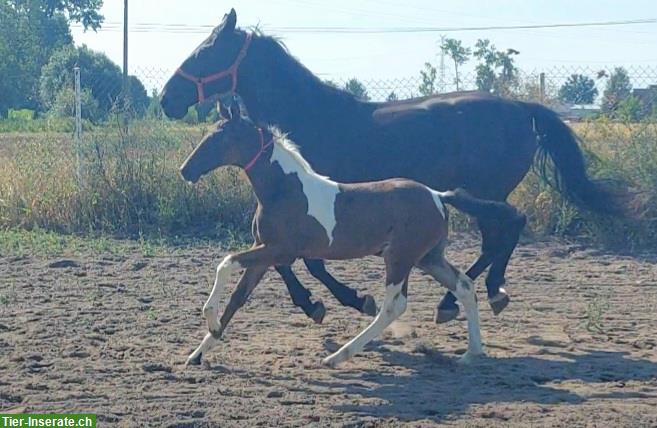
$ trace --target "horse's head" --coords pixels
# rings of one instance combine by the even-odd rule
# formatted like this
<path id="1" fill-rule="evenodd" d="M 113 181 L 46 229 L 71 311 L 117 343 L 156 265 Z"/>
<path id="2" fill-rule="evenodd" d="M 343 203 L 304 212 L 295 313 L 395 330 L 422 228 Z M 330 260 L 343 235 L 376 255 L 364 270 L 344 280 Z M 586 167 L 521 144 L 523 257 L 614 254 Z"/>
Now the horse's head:
<path id="1" fill-rule="evenodd" d="M 214 130 L 207 134 L 184 162 L 180 169 L 181 176 L 188 182 L 195 183 L 204 175 L 219 167 L 230 165 L 238 166 L 248 169 L 253 161 L 261 154 L 264 144 L 262 132 L 248 117 L 242 115 L 238 102 L 231 106 L 229 119 L 217 125 Z"/>
<path id="2" fill-rule="evenodd" d="M 229 13 L 225 15 L 220 25 L 215 28 L 210 35 L 181 65 L 176 72 L 168 81 L 163 90 L 160 102 L 164 112 L 168 117 L 181 119 L 187 112 L 188 108 L 210 98 L 220 95 L 235 92 L 239 65 L 246 54 L 251 40 L 251 35 L 241 30 L 236 29 L 236 11 L 232 8 Z"/>

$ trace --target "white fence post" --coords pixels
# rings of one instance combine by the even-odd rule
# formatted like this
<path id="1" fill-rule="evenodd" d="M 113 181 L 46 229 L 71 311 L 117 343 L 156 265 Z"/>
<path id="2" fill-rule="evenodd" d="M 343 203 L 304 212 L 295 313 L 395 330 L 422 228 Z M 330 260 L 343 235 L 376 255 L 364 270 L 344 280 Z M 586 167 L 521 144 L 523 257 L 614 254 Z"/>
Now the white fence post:
<path id="1" fill-rule="evenodd" d="M 75 136 L 74 134 L 77 166 L 77 174 L 78 184 L 81 184 L 82 172 L 82 160 L 81 151 L 82 147 L 81 136 L 82 132 L 81 111 L 81 97 L 80 74 L 80 68 L 76 65 L 74 68 L 75 90 Z"/>

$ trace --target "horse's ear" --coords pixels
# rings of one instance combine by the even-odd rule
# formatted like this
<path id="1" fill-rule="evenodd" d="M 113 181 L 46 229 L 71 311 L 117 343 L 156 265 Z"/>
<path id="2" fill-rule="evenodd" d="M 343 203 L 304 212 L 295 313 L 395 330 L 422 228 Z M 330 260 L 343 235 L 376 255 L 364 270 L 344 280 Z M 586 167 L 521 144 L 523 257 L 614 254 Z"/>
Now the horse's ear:
<path id="1" fill-rule="evenodd" d="M 241 110 L 240 106 L 238 102 L 232 102 L 230 106 L 230 118 L 232 119 L 236 119 L 241 117 Z"/>
<path id="2" fill-rule="evenodd" d="M 231 8 L 230 12 L 226 15 L 225 15 L 223 20 L 221 24 L 219 25 L 223 28 L 221 28 L 221 32 L 226 32 L 230 33 L 234 32 L 234 31 L 236 27 L 236 12 L 234 8 Z"/>

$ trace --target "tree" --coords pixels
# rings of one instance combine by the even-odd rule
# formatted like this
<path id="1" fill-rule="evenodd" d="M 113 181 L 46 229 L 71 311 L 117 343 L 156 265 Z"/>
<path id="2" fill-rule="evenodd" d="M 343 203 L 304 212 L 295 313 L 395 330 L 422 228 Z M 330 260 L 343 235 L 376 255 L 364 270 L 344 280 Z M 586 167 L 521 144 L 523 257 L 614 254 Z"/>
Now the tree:
<path id="1" fill-rule="evenodd" d="M 92 50 L 84 46 L 77 48 L 69 45 L 53 53 L 48 63 L 43 68 L 41 75 L 39 89 L 40 99 L 44 109 L 56 112 L 53 107 L 61 92 L 65 92 L 73 88 L 73 69 L 75 65 L 79 66 L 81 78 L 81 88 L 83 92 L 88 91 L 91 97 L 97 104 L 97 109 L 83 113 L 89 120 L 100 120 L 105 119 L 122 93 L 122 76 L 121 69 L 104 54 Z M 150 102 L 143 84 L 135 76 L 130 76 L 130 106 L 136 114 L 143 115 Z"/>
<path id="2" fill-rule="evenodd" d="M 486 39 L 480 39 L 476 42 L 473 54 L 480 61 L 476 68 L 476 81 L 478 89 L 482 91 L 490 92 L 507 97 L 518 84 L 518 72 L 514 62 L 514 56 L 520 53 L 514 49 L 508 49 L 505 51 L 498 51 L 490 41 Z"/>
<path id="3" fill-rule="evenodd" d="M 592 104 L 598 94 L 598 90 L 595 86 L 594 80 L 581 74 L 572 74 L 559 90 L 559 98 L 566 103 L 577 104 Z"/>
<path id="4" fill-rule="evenodd" d="M 626 70 L 622 67 L 617 67 L 610 75 L 603 93 L 602 103 L 601 107 L 603 112 L 608 113 L 612 113 L 619 107 L 620 103 L 631 95 L 632 86 Z"/>
<path id="5" fill-rule="evenodd" d="M 458 91 L 460 82 L 458 69 L 460 65 L 463 65 L 469 58 L 471 51 L 469 48 L 464 48 L 461 41 L 456 39 L 446 38 L 443 42 L 440 47 L 442 52 L 448 55 L 452 60 L 454 64 L 455 74 L 455 78 L 456 90 Z"/>
<path id="6" fill-rule="evenodd" d="M 366 101 L 370 100 L 367 90 L 363 84 L 357 78 L 353 78 L 345 82 L 344 89 L 352 94 L 357 98 Z"/>
<path id="7" fill-rule="evenodd" d="M 72 44 L 72 40 L 66 20 L 61 16 L 50 18 L 39 12 L 26 11 L 21 8 L 14 7 L 10 1 L 0 1 L 0 50 L 2 54 L 0 61 L 2 74 L 0 81 L 0 113 L 4 114 L 8 107 L 36 109 L 38 105 L 38 80 L 41 68 L 47 61 L 53 50 L 63 46 Z"/>
<path id="8" fill-rule="evenodd" d="M 642 105 L 639 99 L 634 96 L 630 95 L 618 103 L 613 113 L 614 116 L 619 119 L 628 122 L 637 122 L 641 120 L 643 116 L 643 111 Z"/>
<path id="9" fill-rule="evenodd" d="M 103 0 L 44 0 L 35 2 L 40 5 L 41 9 L 47 16 L 51 17 L 59 13 L 64 14 L 69 22 L 75 22 L 82 23 L 85 29 L 91 28 L 95 31 L 100 27 L 104 17 L 98 13 L 103 4 Z M 15 2 L 18 0 L 12 0 Z"/>
<path id="10" fill-rule="evenodd" d="M 421 95 L 427 96 L 435 93 L 436 91 L 435 84 L 437 72 L 435 67 L 433 67 L 429 62 L 425 62 L 425 69 L 420 71 L 422 82 L 418 89 Z"/>
<path id="11" fill-rule="evenodd" d="M 0 0 L 0 71 L 2 78 L 0 82 L 0 116 L 10 107 L 37 109 L 38 105 L 38 82 L 41 69 L 55 50 L 72 43 L 69 27 L 69 22 L 80 22 L 87 28 L 98 29 L 103 19 L 99 12 L 103 0 Z"/>
<path id="12" fill-rule="evenodd" d="M 386 101 L 390 102 L 397 101 L 399 100 L 398 95 L 393 91 L 387 96 Z"/>

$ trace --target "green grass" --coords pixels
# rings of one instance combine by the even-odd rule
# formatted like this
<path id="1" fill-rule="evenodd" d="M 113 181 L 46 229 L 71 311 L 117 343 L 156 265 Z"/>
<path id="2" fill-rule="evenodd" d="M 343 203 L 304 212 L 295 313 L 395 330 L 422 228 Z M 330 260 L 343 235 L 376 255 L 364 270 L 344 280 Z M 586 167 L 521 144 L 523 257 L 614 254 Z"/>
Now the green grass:
<path id="1" fill-rule="evenodd" d="M 214 251 L 219 250 L 231 251 L 245 249 L 251 244 L 251 236 L 245 233 L 238 235 L 234 231 L 230 231 L 200 238 L 192 236 L 186 237 L 155 237 L 132 239 L 119 239 L 102 234 L 87 234 L 83 235 L 65 234 L 41 229 L 29 230 L 15 228 L 11 229 L 0 230 L 0 257 L 45 256 L 72 256 L 80 254 L 116 255 L 139 254 L 145 257 L 153 257 L 173 254 L 180 250 L 192 247 L 205 247 L 210 248 Z"/>

